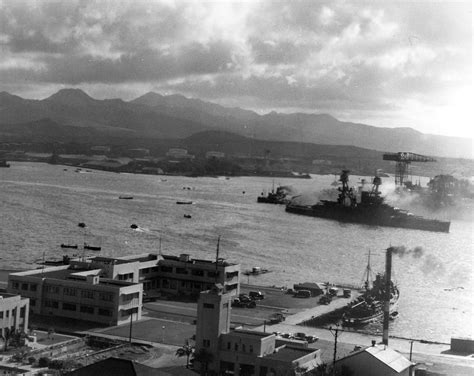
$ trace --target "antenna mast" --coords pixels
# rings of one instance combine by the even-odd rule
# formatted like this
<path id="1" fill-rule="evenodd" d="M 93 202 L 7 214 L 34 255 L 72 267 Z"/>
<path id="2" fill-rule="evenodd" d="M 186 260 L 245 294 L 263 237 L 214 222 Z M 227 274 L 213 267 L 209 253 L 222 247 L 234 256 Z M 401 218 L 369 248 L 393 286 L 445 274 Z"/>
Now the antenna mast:
<path id="1" fill-rule="evenodd" d="M 218 276 L 218 264 L 219 256 L 220 238 L 220 234 L 218 237 L 216 252 L 215 270 L 215 281 L 216 285 L 218 281 L 217 274 Z"/>

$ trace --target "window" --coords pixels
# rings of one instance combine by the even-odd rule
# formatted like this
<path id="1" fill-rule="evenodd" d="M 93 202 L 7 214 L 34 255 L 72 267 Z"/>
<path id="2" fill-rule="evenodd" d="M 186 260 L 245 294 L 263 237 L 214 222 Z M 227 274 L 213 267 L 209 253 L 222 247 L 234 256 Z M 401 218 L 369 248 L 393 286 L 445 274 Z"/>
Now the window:
<path id="1" fill-rule="evenodd" d="M 235 343 L 234 346 L 234 350 L 237 351 L 238 351 L 239 348 L 238 343 Z"/>
<path id="2" fill-rule="evenodd" d="M 57 301 L 49 300 L 50 299 L 45 299 L 44 304 L 45 307 L 52 308 L 57 308 L 55 309 L 59 308 L 59 305 Z"/>
<path id="3" fill-rule="evenodd" d="M 112 316 L 112 311 L 108 309 L 104 309 L 100 308 L 98 310 L 98 314 L 102 316 Z"/>
<path id="4" fill-rule="evenodd" d="M 24 318 L 26 313 L 26 307 L 21 307 L 20 310 L 20 318 Z"/>
<path id="5" fill-rule="evenodd" d="M 187 270 L 184 268 L 176 268 L 176 273 L 179 274 L 188 274 Z"/>
<path id="6" fill-rule="evenodd" d="M 76 311 L 76 304 L 70 303 L 62 303 L 62 306 L 63 310 L 74 311 Z"/>
<path id="7" fill-rule="evenodd" d="M 75 288 L 65 287 L 63 289 L 63 294 L 69 296 L 76 296 L 76 290 Z"/>
<path id="8" fill-rule="evenodd" d="M 2 311 L 0 311 L 0 319 L 3 319 L 4 317 L 4 312 Z"/>
<path id="9" fill-rule="evenodd" d="M 203 339 L 203 347 L 210 347 L 210 340 L 208 339 Z"/>
<path id="10" fill-rule="evenodd" d="M 239 274 L 239 272 L 237 271 L 233 271 L 235 272 L 227 272 L 226 274 L 226 278 L 230 279 L 231 278 L 237 277 Z"/>
<path id="11" fill-rule="evenodd" d="M 81 297 L 83 298 L 90 299 L 94 299 L 94 291 L 88 290 L 82 290 L 81 293 Z"/>
<path id="12" fill-rule="evenodd" d="M 8 309 L 6 312 L 6 318 L 9 318 L 10 314 L 10 312 Z"/>
<path id="13" fill-rule="evenodd" d="M 99 292 L 99 299 L 105 301 L 113 301 L 113 294 L 108 292 Z"/>
<path id="14" fill-rule="evenodd" d="M 253 353 L 253 345 L 249 345 L 249 352 L 252 353 Z"/>
<path id="15" fill-rule="evenodd" d="M 227 342 L 227 350 L 230 350 L 231 348 L 231 342 Z"/>
<path id="16" fill-rule="evenodd" d="M 94 307 L 82 305 L 80 307 L 80 312 L 83 313 L 90 314 L 94 314 Z"/>
<path id="17" fill-rule="evenodd" d="M 36 299 L 31 299 L 30 297 L 30 306 L 32 307 L 36 306 Z"/>
<path id="18" fill-rule="evenodd" d="M 242 352 L 245 352 L 246 350 L 246 345 L 244 344 L 242 344 Z"/>
<path id="19" fill-rule="evenodd" d="M 28 290 L 28 283 L 22 283 L 21 286 L 21 290 L 25 290 L 24 291 Z"/>
<path id="20" fill-rule="evenodd" d="M 37 285 L 35 284 L 31 284 L 30 287 L 30 291 L 35 291 L 33 292 L 37 291 Z"/>
<path id="21" fill-rule="evenodd" d="M 194 276 L 204 276 L 204 271 L 202 270 L 192 270 L 191 273 Z"/>
<path id="22" fill-rule="evenodd" d="M 215 278 L 215 277 L 219 277 L 219 272 L 215 273 L 217 272 L 212 271 L 208 271 L 208 277 Z"/>
<path id="23" fill-rule="evenodd" d="M 213 309 L 214 309 L 214 304 L 206 303 L 204 303 L 203 306 L 204 308 Z"/>
<path id="24" fill-rule="evenodd" d="M 58 294 L 59 292 L 59 286 L 49 285 L 48 284 L 45 288 L 45 291 L 48 293 L 53 293 Z"/>
<path id="25" fill-rule="evenodd" d="M 12 281 L 12 289 L 19 289 L 19 283 L 14 281 Z"/>
<path id="26" fill-rule="evenodd" d="M 160 267 L 162 272 L 166 272 L 171 273 L 173 272 L 173 267 L 171 266 L 162 266 Z"/>
<path id="27" fill-rule="evenodd" d="M 146 269 L 142 269 L 142 274 L 146 274 L 150 273 L 150 268 L 144 268 Z"/>

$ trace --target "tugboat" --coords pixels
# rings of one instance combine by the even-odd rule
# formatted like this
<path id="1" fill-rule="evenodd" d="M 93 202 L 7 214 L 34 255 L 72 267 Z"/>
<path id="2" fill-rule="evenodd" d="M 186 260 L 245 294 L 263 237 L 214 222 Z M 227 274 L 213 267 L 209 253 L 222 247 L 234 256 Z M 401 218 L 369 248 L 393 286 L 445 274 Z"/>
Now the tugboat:
<path id="1" fill-rule="evenodd" d="M 370 254 L 369 252 L 368 262 L 365 274 L 366 278 L 364 285 L 364 293 L 355 301 L 351 303 L 341 319 L 344 326 L 353 326 L 351 327 L 363 326 L 381 318 L 384 314 L 383 302 L 387 299 L 387 287 L 386 274 L 378 273 L 372 282 L 372 273 L 370 265 Z M 397 305 L 400 294 L 398 288 L 391 279 L 389 286 L 390 294 L 389 305 L 390 319 L 395 319 L 398 314 L 396 310 Z"/>
<path id="2" fill-rule="evenodd" d="M 273 184 L 271 192 L 268 193 L 265 197 L 262 191 L 262 194 L 257 199 L 258 204 L 259 203 L 282 204 L 286 205 L 290 203 L 290 199 L 287 198 L 287 190 L 282 186 L 278 186 L 275 192 L 274 184 Z"/>
<path id="3" fill-rule="evenodd" d="M 360 202 L 358 202 L 356 193 L 354 189 L 349 187 L 349 170 L 342 170 L 339 181 L 343 184 L 338 189 L 339 193 L 336 201 L 322 200 L 318 203 L 314 205 L 301 205 L 291 202 L 286 206 L 286 211 L 290 213 L 336 220 L 344 222 L 370 225 L 373 226 L 383 226 L 449 233 L 450 222 L 433 219 L 429 219 L 418 216 L 401 209 L 393 207 L 385 203 L 378 188 L 382 184 L 381 177 L 375 176 L 373 180 L 373 186 L 371 191 L 362 191 L 360 197 Z"/>

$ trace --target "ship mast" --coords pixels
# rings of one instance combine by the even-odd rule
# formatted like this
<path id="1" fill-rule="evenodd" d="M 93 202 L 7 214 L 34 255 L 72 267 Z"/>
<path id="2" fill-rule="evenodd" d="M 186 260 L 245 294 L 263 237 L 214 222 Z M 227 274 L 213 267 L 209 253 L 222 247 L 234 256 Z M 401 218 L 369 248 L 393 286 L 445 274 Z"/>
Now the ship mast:
<path id="1" fill-rule="evenodd" d="M 364 286 L 366 291 L 368 291 L 370 286 L 371 281 L 372 271 L 370 264 L 371 251 L 369 249 L 368 257 L 368 261 L 364 275 L 363 279 L 365 279 Z"/>

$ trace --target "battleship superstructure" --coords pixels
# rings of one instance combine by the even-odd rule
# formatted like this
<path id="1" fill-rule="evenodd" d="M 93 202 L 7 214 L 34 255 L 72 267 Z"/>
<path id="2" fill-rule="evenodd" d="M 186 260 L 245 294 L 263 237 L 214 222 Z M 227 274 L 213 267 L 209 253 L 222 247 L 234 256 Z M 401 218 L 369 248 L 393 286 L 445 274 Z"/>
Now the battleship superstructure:
<path id="1" fill-rule="evenodd" d="M 408 211 L 393 207 L 385 203 L 378 188 L 381 184 L 381 178 L 377 176 L 373 178 L 373 185 L 371 191 L 362 191 L 360 197 L 360 202 L 358 202 L 356 192 L 353 188 L 349 187 L 349 170 L 343 170 L 339 180 L 343 186 L 338 188 L 339 192 L 337 201 L 322 200 L 314 205 L 300 205 L 290 201 L 286 208 L 287 212 L 303 215 L 335 220 L 342 222 L 355 223 L 376 226 L 383 226 L 441 232 L 449 232 L 450 222 L 433 219 L 429 219 L 409 213 Z"/>

